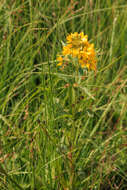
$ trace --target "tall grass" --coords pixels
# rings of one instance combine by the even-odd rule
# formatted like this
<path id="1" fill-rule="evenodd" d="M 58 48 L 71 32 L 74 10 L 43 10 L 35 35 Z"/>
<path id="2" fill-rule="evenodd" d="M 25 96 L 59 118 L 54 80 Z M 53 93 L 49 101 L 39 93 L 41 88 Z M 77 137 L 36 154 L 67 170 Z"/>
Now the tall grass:
<path id="1" fill-rule="evenodd" d="M 19 0 L 15 1 L 11 0 L 7 1 L 0 1 L 0 106 L 0 189 L 19 190 L 17 189 L 30 190 L 91 190 L 117 189 L 122 190 L 127 189 L 127 85 L 127 67 L 126 63 L 127 59 L 127 7 L 126 0 L 99 0 L 95 1 L 91 0 L 82 0 L 78 1 L 72 0 L 51 0 L 42 1 L 38 0 Z M 86 73 L 83 80 L 80 78 L 78 85 L 72 85 L 77 82 L 72 70 L 70 70 L 66 73 L 57 67 L 56 56 L 61 50 L 62 44 L 66 40 L 66 36 L 70 33 L 82 31 L 88 35 L 90 42 L 94 43 L 96 48 L 98 60 L 97 65 L 98 69 L 95 75 L 93 71 Z"/>

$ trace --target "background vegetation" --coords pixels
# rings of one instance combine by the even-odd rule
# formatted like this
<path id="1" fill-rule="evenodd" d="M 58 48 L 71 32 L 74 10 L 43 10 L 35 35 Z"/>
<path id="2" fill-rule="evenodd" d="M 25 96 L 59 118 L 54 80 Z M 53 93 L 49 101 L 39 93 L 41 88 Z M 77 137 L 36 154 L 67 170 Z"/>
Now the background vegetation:
<path id="1" fill-rule="evenodd" d="M 16 0 L 1 0 L 0 3 L 0 113 L 0 189 L 19 190 L 17 189 L 30 190 L 101 190 L 117 189 L 122 190 L 127 189 L 127 81 L 127 5 L 126 0 L 82 0 L 78 1 L 74 0 Z M 62 43 L 66 40 L 66 36 L 70 33 L 82 31 L 88 35 L 90 42 L 94 43 L 96 48 L 98 61 L 96 74 L 93 71 L 81 73 L 80 80 L 76 84 L 76 79 L 71 69 L 66 72 L 56 67 L 56 55 L 61 51 Z"/>

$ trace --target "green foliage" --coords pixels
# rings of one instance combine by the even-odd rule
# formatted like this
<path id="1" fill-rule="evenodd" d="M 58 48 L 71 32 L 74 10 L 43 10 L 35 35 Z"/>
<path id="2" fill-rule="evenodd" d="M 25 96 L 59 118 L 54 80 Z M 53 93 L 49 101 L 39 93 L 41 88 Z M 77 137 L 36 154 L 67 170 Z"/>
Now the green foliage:
<path id="1" fill-rule="evenodd" d="M 32 190 L 76 190 L 93 189 L 91 190 L 117 189 L 122 190 L 127 188 L 127 142 L 127 67 L 126 63 L 127 55 L 127 5 L 125 0 L 108 0 L 86 1 L 42 0 L 18 0 L 0 1 L 0 111 L 0 189 L 19 190 L 17 189 Z M 82 31 L 88 35 L 90 41 L 95 44 L 97 55 L 97 73 L 80 71 L 80 75 L 76 76 L 72 68 L 66 72 L 57 67 L 56 55 L 61 51 L 62 43 L 65 42 L 67 34 Z"/>

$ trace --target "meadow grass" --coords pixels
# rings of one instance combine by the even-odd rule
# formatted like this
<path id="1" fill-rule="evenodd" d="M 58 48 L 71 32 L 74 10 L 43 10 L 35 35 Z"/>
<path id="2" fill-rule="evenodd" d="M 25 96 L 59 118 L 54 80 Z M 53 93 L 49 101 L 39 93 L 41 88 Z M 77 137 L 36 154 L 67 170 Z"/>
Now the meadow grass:
<path id="1" fill-rule="evenodd" d="M 0 1 L 0 105 L 0 189 L 5 190 L 94 190 L 104 190 L 117 189 L 122 190 L 127 189 L 127 82 L 127 5 L 126 0 L 95 0 L 82 0 L 78 1 L 74 0 L 41 0 L 19 0 L 15 1 L 11 0 Z M 62 48 L 62 43 L 66 41 L 66 35 L 75 32 L 83 32 L 88 35 L 89 41 L 95 45 L 97 56 L 97 72 L 92 71 L 83 73 L 77 77 L 75 76 L 72 68 L 66 71 L 60 69 L 57 65 L 56 57 Z"/>

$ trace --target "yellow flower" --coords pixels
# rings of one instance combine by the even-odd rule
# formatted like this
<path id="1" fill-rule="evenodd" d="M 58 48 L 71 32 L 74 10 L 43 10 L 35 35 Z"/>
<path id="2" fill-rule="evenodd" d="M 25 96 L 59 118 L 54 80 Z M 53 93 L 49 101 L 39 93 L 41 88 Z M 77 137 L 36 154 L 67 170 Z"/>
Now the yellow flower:
<path id="1" fill-rule="evenodd" d="M 92 70 L 96 70 L 96 57 L 94 48 L 94 44 L 92 44 L 88 43 L 86 47 L 85 46 L 81 52 L 80 50 L 80 54 L 78 56 L 79 62 L 81 65 L 81 67 L 87 67 L 89 71 L 90 69 Z"/>
<path id="2" fill-rule="evenodd" d="M 71 54 L 71 48 L 72 48 L 71 44 L 67 44 L 69 45 L 63 46 L 63 50 L 62 53 L 64 56 L 67 55 Z"/>
<path id="3" fill-rule="evenodd" d="M 62 62 L 63 60 L 63 59 L 60 55 L 57 59 L 57 61 Z"/>
<path id="4" fill-rule="evenodd" d="M 74 34 L 70 33 L 72 34 L 68 35 L 66 39 L 67 39 L 67 43 L 72 45 L 72 48 L 83 48 L 85 44 L 86 44 L 88 40 L 88 36 L 86 34 L 85 36 L 83 32 L 82 31 L 79 35 L 76 31 Z"/>
<path id="5" fill-rule="evenodd" d="M 86 34 L 85 36 L 83 32 L 82 32 L 78 35 L 80 35 L 82 43 L 84 44 L 88 42 L 88 36 Z"/>
<path id="6" fill-rule="evenodd" d="M 72 33 L 69 35 L 68 35 L 66 39 L 67 39 L 67 43 L 72 43 L 74 39 L 77 39 L 78 37 L 78 33 L 76 31 L 74 34 Z"/>
<path id="7" fill-rule="evenodd" d="M 60 55 L 57 59 L 57 61 L 58 61 L 60 62 L 56 65 L 58 66 L 61 66 L 63 63 L 63 59 Z"/>
<path id="8" fill-rule="evenodd" d="M 59 62 L 58 66 L 61 66 L 63 63 L 65 66 L 69 63 L 70 55 L 73 58 L 77 58 L 79 63 L 83 69 L 85 67 L 89 69 L 87 70 L 96 70 L 96 54 L 94 48 L 94 44 L 90 44 L 88 41 L 88 36 L 83 33 L 84 32 L 79 33 L 75 32 L 76 33 L 70 33 L 72 34 L 68 35 L 66 39 L 67 41 L 65 46 L 63 46 L 62 54 L 62 58 L 60 55 L 57 59 Z"/>
<path id="9" fill-rule="evenodd" d="M 60 66 L 64 63 L 61 62 L 56 65 L 59 66 Z"/>
<path id="10" fill-rule="evenodd" d="M 73 48 L 71 52 L 72 57 L 77 57 L 79 55 L 80 51 L 80 49 L 76 49 L 75 47 L 75 49 Z"/>

